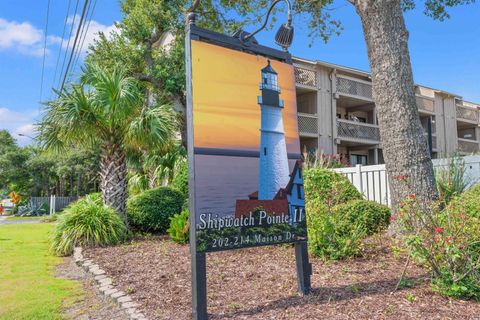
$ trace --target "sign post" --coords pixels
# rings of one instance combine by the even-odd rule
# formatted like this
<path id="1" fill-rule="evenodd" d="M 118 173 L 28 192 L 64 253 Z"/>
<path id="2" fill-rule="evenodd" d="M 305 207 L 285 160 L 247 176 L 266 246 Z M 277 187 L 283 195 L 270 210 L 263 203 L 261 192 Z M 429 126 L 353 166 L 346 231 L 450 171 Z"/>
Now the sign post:
<path id="1" fill-rule="evenodd" d="M 210 252 L 276 244 L 293 243 L 295 247 L 296 266 L 299 294 L 308 294 L 310 290 L 311 265 L 308 260 L 306 219 L 302 167 L 298 132 L 294 70 L 290 53 L 259 45 L 253 37 L 247 35 L 249 41 L 242 40 L 242 34 L 229 36 L 200 28 L 195 25 L 195 14 L 189 14 L 186 35 L 186 70 L 189 182 L 190 242 L 192 277 L 192 296 L 193 318 L 197 320 L 207 319 L 206 252 Z"/>

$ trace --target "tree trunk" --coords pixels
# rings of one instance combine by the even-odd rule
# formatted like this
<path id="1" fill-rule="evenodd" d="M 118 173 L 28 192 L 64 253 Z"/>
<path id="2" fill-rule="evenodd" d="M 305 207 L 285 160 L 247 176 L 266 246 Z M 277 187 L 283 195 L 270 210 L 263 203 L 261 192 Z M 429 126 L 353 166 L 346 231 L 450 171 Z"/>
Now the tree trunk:
<path id="1" fill-rule="evenodd" d="M 100 187 L 105 204 L 117 211 L 127 225 L 128 226 L 126 211 L 127 185 L 127 170 L 125 154 L 119 143 L 113 143 L 102 145 L 102 151 L 100 163 L 100 176 L 101 178 Z"/>
<path id="2" fill-rule="evenodd" d="M 368 51 L 373 85 L 373 98 L 376 106 L 386 168 L 388 172 L 392 203 L 394 212 L 399 204 L 410 195 L 414 194 L 423 208 L 438 198 L 432 162 L 430 156 L 426 137 L 420 122 L 418 110 L 416 103 L 413 78 L 408 46 L 408 33 L 406 29 L 400 0 L 356 0 L 354 3 L 361 20 Z M 402 181 L 403 175 L 406 180 Z"/>

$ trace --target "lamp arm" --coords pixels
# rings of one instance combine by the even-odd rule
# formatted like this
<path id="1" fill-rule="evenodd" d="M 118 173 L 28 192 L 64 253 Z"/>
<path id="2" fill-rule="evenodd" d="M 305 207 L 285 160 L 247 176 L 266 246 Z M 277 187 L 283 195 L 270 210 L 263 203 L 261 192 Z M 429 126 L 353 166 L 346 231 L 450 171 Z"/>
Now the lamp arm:
<path id="1" fill-rule="evenodd" d="M 276 5 L 277 4 L 282 1 L 286 2 L 288 6 L 288 13 L 287 11 L 288 16 L 288 20 L 287 24 L 290 25 L 292 21 L 292 17 L 291 10 L 292 10 L 290 1 L 288 0 L 275 0 L 270 7 L 267 13 L 266 18 L 262 26 L 251 34 L 249 34 L 243 38 L 243 41 L 247 41 L 266 27 L 267 23 L 268 23 L 269 17 L 273 9 Z"/>

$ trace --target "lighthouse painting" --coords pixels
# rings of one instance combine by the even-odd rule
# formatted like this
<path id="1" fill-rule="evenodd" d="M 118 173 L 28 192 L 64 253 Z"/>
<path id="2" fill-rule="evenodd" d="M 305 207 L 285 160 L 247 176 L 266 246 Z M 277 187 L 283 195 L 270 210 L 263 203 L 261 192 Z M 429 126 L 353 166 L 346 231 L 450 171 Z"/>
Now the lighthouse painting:
<path id="1" fill-rule="evenodd" d="M 189 187 L 194 189 L 194 204 L 195 228 L 197 251 L 202 252 L 225 250 L 245 247 L 302 241 L 306 241 L 306 223 L 296 103 L 295 76 L 293 66 L 288 62 L 230 49 L 192 39 L 192 123 L 189 127 L 193 136 L 193 147 L 190 151 L 189 164 L 194 170 L 190 174 L 195 180 Z"/>
<path id="2" fill-rule="evenodd" d="M 283 102 L 280 98 L 280 89 L 278 85 L 278 75 L 271 65 L 269 60 L 268 65 L 261 70 L 261 82 L 260 86 L 261 94 L 258 99 L 261 110 L 260 147 L 260 160 L 259 179 L 258 200 L 273 200 L 278 191 L 287 185 L 289 178 L 289 174 L 288 159 L 282 113 L 284 106 Z"/>

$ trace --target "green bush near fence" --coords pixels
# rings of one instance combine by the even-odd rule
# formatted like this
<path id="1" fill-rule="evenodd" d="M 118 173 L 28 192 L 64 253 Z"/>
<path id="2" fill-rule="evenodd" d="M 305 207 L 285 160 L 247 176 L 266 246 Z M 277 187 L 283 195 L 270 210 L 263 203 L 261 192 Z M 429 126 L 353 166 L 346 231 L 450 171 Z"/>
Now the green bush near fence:
<path id="1" fill-rule="evenodd" d="M 326 260 L 336 260 L 359 255 L 362 251 L 362 240 L 366 237 L 386 229 L 390 219 L 390 209 L 373 201 L 364 200 L 362 195 L 345 176 L 327 169 L 315 167 L 304 171 L 304 182 L 306 201 L 307 222 L 309 242 L 309 249 L 312 254 Z"/>
<path id="2" fill-rule="evenodd" d="M 345 203 L 351 200 L 359 200 L 363 198 L 362 194 L 358 191 L 348 179 L 344 176 L 328 169 L 318 168 L 312 168 L 304 171 L 304 182 L 305 196 L 308 201 L 318 200 L 322 203 L 328 206 L 333 206 L 338 204 Z"/>
<path id="3" fill-rule="evenodd" d="M 448 207 L 448 210 L 461 211 L 471 217 L 475 217 L 480 219 L 480 183 L 469 189 L 459 196 L 453 198 Z"/>

